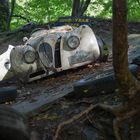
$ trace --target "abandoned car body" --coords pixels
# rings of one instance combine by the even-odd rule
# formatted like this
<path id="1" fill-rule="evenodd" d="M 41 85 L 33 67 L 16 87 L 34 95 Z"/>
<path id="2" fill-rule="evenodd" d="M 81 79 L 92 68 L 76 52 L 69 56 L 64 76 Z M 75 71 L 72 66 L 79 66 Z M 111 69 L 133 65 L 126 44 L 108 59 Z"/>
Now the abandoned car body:
<path id="1" fill-rule="evenodd" d="M 81 66 L 89 63 L 94 62 L 98 59 L 103 55 L 103 47 L 104 43 L 100 40 L 97 39 L 93 31 L 90 27 L 86 25 L 82 25 L 77 28 L 74 28 L 70 26 L 66 26 L 56 27 L 52 29 L 48 30 L 42 29 L 43 30 L 38 30 L 32 33 L 30 38 L 29 39 L 25 37 L 24 40 L 24 44 L 15 47 L 10 45 L 8 49 L 4 54 L 0 55 L 0 65 L 1 65 L 0 69 L 1 73 L 0 76 L 0 80 L 2 80 L 15 76 L 19 78 L 20 80 L 29 82 L 34 80 L 39 79 L 48 75 L 65 70 Z"/>

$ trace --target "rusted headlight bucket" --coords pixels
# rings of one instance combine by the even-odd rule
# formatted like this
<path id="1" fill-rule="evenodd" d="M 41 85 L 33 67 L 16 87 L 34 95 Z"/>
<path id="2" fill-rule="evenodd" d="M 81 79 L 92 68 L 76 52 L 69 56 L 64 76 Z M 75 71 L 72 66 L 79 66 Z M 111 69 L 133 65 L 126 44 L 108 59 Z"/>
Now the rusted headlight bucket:
<path id="1" fill-rule="evenodd" d="M 70 47 L 68 48 L 75 49 L 80 45 L 80 40 L 78 36 L 73 35 L 71 36 L 67 39 L 67 45 Z"/>
<path id="2" fill-rule="evenodd" d="M 33 63 L 36 59 L 36 53 L 34 49 L 30 46 L 24 51 L 23 57 L 25 62 L 29 64 Z"/>

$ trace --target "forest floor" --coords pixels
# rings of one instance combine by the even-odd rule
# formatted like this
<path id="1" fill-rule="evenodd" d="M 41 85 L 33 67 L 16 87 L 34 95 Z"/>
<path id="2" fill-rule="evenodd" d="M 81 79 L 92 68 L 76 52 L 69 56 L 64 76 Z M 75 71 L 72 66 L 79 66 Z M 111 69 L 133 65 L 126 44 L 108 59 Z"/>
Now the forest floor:
<path id="1" fill-rule="evenodd" d="M 113 104 L 118 104 L 120 101 L 120 99 L 116 92 L 113 93 L 94 95 L 94 93 L 92 97 L 75 97 L 77 96 L 71 97 L 64 97 L 57 100 L 53 103 L 48 105 L 45 110 L 42 111 L 34 116 L 29 118 L 29 123 L 30 129 L 38 133 L 41 140 L 52 140 L 52 139 L 56 133 L 56 130 L 59 125 L 67 120 L 69 120 L 78 114 L 82 112 L 88 108 L 91 104 L 93 105 L 97 103 Z M 76 81 L 84 78 L 88 75 L 92 75 L 96 72 L 101 72 L 105 69 L 109 69 L 112 65 L 111 47 L 110 48 L 110 54 L 108 62 L 104 63 L 89 64 L 89 65 L 76 69 L 68 71 L 63 72 L 57 75 L 53 75 L 37 81 L 27 84 L 17 84 L 19 93 L 18 97 L 15 101 L 10 103 L 11 105 L 15 103 L 19 103 L 26 100 L 30 100 L 33 101 L 34 97 L 40 95 L 49 93 L 50 94 L 55 92 L 62 86 L 69 84 L 71 84 Z M 63 127 L 59 135 L 59 139 L 64 140 L 105 140 L 104 134 L 91 123 L 90 118 L 94 112 L 94 109 L 93 112 L 88 114 L 89 115 L 84 115 L 75 121 L 74 120 Z M 123 140 L 140 140 L 140 123 L 139 119 L 140 115 L 138 114 L 133 118 L 125 123 L 122 129 L 123 133 Z M 112 25 L 111 21 L 104 21 L 100 20 L 102 21 L 97 21 L 93 27 L 94 32 L 102 37 L 104 41 L 108 43 L 111 46 L 112 42 Z M 22 37 L 25 35 L 29 36 L 29 33 L 20 33 L 18 36 L 12 35 L 5 37 L 0 37 L 0 53 L 4 52 L 9 44 L 14 45 L 21 44 Z M 133 47 L 134 46 L 139 46 L 140 42 L 140 23 L 129 23 L 129 32 L 128 30 L 129 36 L 129 45 Z M 115 140 L 114 135 L 109 135 L 106 140 Z M 108 125 L 106 126 L 112 128 L 112 126 Z M 106 114 L 99 114 L 101 116 Z M 95 117 L 100 118 L 100 116 Z M 16 83 L 11 83 L 14 84 Z"/>

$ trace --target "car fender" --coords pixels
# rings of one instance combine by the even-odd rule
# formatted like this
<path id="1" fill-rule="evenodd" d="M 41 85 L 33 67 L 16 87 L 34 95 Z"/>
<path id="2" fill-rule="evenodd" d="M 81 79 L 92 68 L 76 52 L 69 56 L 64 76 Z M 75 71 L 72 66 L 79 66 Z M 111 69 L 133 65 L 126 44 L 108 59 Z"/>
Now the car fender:
<path id="1" fill-rule="evenodd" d="M 10 56 L 11 52 L 14 47 L 15 46 L 9 45 L 8 49 L 7 50 L 7 51 L 0 55 L 0 81 L 4 80 L 5 79 L 9 78 L 14 75 L 10 72 L 11 68 Z"/>
<path id="2" fill-rule="evenodd" d="M 78 28 L 64 36 L 62 36 L 61 43 L 61 57 L 62 69 L 64 70 L 80 66 L 84 65 L 88 63 L 96 61 L 99 56 L 100 56 L 100 52 L 99 47 L 97 41 L 97 40 L 94 33 L 90 27 L 86 25 L 83 25 Z M 66 41 L 67 37 L 66 36 L 70 34 L 72 35 L 74 34 L 78 35 L 80 39 L 80 44 L 76 49 L 72 49 L 68 46 Z"/>

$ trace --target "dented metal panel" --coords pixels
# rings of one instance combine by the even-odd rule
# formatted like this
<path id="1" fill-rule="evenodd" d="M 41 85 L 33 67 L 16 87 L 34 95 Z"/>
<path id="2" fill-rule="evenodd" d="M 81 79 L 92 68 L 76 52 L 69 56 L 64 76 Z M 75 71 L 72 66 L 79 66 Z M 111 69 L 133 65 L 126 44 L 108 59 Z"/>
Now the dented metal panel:
<path id="1" fill-rule="evenodd" d="M 67 35 L 62 37 L 61 44 L 61 54 L 62 66 L 63 70 L 71 68 L 80 66 L 94 61 L 99 57 L 100 53 L 99 47 L 94 33 L 90 27 L 86 25 L 83 25 L 78 28 L 77 28 L 72 32 L 68 33 Z M 67 42 L 67 38 L 72 35 L 76 35 L 79 36 L 80 40 L 80 44 L 77 48 L 73 50 L 68 47 Z"/>

